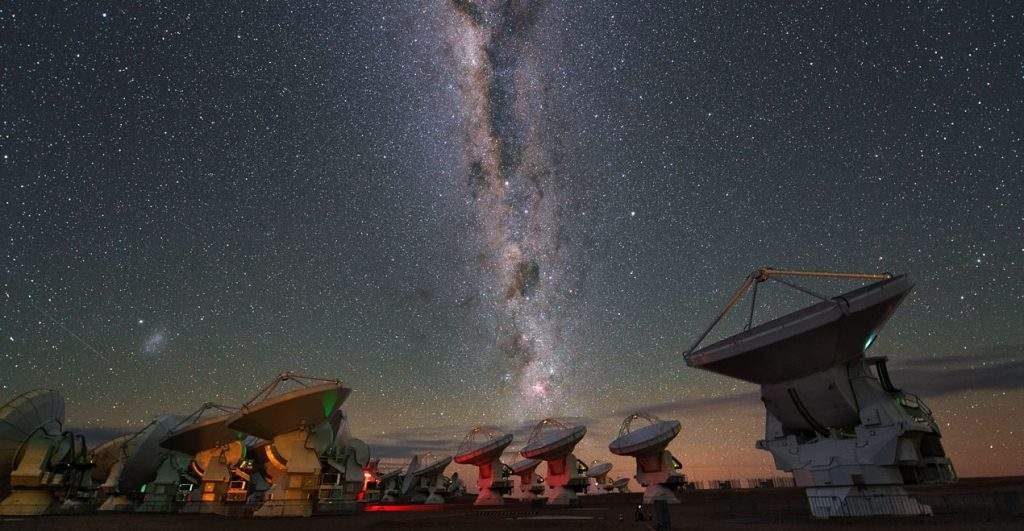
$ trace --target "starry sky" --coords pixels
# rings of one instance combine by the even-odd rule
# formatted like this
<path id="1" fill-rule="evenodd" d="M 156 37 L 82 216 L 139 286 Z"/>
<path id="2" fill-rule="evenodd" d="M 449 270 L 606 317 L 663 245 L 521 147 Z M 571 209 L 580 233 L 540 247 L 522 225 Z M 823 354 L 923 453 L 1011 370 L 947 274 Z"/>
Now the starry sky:
<path id="1" fill-rule="evenodd" d="M 752 267 L 908 273 L 918 285 L 872 349 L 890 357 L 894 381 L 932 405 L 960 475 L 1024 474 L 1024 32 L 1024 7 L 1017 2 L 868 2 L 826 7 L 816 2 L 510 2 L 424 0 L 380 2 L 0 2 L 0 390 L 3 400 L 37 386 L 59 389 L 68 400 L 68 423 L 99 438 L 143 426 L 159 413 L 187 413 L 206 401 L 239 405 L 282 370 L 343 379 L 355 389 L 347 404 L 354 434 L 397 463 L 417 451 L 451 452 L 473 425 L 489 424 L 517 430 L 516 448 L 531 424 L 546 416 L 570 417 L 590 426 L 579 456 L 602 460 L 622 418 L 639 408 L 683 422 L 683 432 L 670 447 L 696 479 L 750 477 L 772 473 L 770 457 L 752 446 L 763 433 L 763 412 L 753 386 L 685 367 L 682 354 Z M 763 294 L 758 316 L 771 317 L 809 301 L 779 289 Z M 617 457 L 615 476 L 632 474 L 632 463 Z M 850 285 L 807 284 L 836 294 Z"/>

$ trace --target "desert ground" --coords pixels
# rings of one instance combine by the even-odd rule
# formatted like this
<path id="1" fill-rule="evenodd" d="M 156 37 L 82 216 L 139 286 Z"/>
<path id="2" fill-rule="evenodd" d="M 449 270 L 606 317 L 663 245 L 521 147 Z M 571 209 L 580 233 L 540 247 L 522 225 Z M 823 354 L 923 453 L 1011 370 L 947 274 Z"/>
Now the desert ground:
<path id="1" fill-rule="evenodd" d="M 394 506 L 392 510 L 373 510 L 351 515 L 266 519 L 197 515 L 128 514 L 57 516 L 0 519 L 0 529 L 52 529 L 101 530 L 130 529 L 134 531 L 198 529 L 220 530 L 293 528 L 306 530 L 347 529 L 389 530 L 398 529 L 485 529 L 489 531 L 512 529 L 655 529 L 652 521 L 635 521 L 635 509 L 641 498 L 639 493 L 583 496 L 581 506 L 570 508 L 549 508 L 514 502 L 498 508 L 479 508 L 472 506 L 472 497 L 468 496 L 443 506 L 418 507 Z M 802 489 L 790 488 L 740 490 L 700 490 L 680 494 L 681 503 L 670 508 L 672 529 L 808 529 L 828 527 L 847 529 L 1024 529 L 1024 477 L 965 479 L 950 485 L 916 487 L 909 489 L 921 501 L 932 505 L 935 515 L 930 517 L 885 517 L 821 520 L 811 518 Z"/>

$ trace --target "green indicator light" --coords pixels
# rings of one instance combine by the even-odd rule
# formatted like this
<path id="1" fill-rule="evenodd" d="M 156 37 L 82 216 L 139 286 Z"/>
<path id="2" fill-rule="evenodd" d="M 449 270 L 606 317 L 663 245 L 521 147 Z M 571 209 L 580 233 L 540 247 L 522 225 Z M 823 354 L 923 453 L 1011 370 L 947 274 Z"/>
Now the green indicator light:
<path id="1" fill-rule="evenodd" d="M 322 403 L 324 411 L 324 418 L 329 417 L 334 410 L 338 400 L 338 391 L 334 389 L 322 395 Z"/>

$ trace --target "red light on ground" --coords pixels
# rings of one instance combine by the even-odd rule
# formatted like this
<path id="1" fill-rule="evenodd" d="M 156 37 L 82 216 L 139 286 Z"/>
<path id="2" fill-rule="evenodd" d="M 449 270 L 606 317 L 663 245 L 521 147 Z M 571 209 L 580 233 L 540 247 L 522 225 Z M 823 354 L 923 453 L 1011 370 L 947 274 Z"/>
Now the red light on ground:
<path id="1" fill-rule="evenodd" d="M 404 504 L 402 505 L 367 505 L 364 509 L 364 511 L 371 512 L 433 512 L 442 510 L 444 506 L 437 504 Z"/>

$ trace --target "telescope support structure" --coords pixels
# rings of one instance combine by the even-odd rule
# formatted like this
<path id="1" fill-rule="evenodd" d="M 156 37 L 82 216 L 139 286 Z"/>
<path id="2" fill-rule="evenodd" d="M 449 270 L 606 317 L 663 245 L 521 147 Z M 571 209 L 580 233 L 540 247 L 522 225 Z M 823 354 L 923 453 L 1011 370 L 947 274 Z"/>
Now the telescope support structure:
<path id="1" fill-rule="evenodd" d="M 771 452 L 778 469 L 792 473 L 797 486 L 806 487 L 808 500 L 813 516 L 821 518 L 848 516 L 898 515 L 931 515 L 931 507 L 912 499 L 901 485 L 908 483 L 952 482 L 956 477 L 952 464 L 943 451 L 940 431 L 926 405 L 914 396 L 895 389 L 889 382 L 884 358 L 861 358 L 826 371 L 793 381 L 762 386 L 762 398 L 767 410 L 765 438 L 757 443 L 757 448 Z M 833 416 L 851 416 L 852 429 L 827 428 L 815 417 L 827 418 L 821 407 L 824 402 Z M 834 390 L 826 399 L 823 395 L 811 406 L 805 405 L 799 397 L 812 397 L 824 389 Z M 791 418 L 802 418 L 814 431 L 801 431 L 785 428 L 795 424 Z M 872 376 L 867 367 L 877 365 L 880 378 Z"/>
<path id="2" fill-rule="evenodd" d="M 578 473 L 578 460 L 575 455 L 569 454 L 565 456 L 546 461 L 547 465 L 547 473 L 546 480 L 549 491 L 547 498 L 547 505 L 573 505 L 578 503 L 577 492 L 586 489 L 588 482 L 588 478 Z"/>
<path id="3" fill-rule="evenodd" d="M 663 500 L 668 503 L 673 504 L 681 503 L 672 490 L 672 483 L 684 478 L 676 472 L 672 454 L 666 450 L 661 450 L 654 453 L 635 456 L 636 462 L 636 478 L 640 485 L 645 487 L 643 503 L 648 504 Z"/>
<path id="4" fill-rule="evenodd" d="M 135 510 L 136 512 L 155 513 L 167 513 L 176 512 L 177 506 L 176 498 L 178 486 L 182 478 L 183 464 L 188 462 L 190 457 L 180 455 L 167 455 L 160 464 L 152 481 L 146 484 L 143 500 Z"/>
<path id="5" fill-rule="evenodd" d="M 474 505 L 485 506 L 495 506 L 504 504 L 504 500 L 503 495 L 511 491 L 512 487 L 511 480 L 503 476 L 504 466 L 500 460 L 500 456 L 495 456 L 493 459 L 483 464 L 478 467 L 479 477 L 477 484 L 479 492 L 478 496 L 474 502 Z"/>
<path id="6" fill-rule="evenodd" d="M 0 515 L 46 515 L 57 502 L 50 483 L 60 486 L 61 479 L 48 471 L 51 448 L 51 440 L 41 429 L 24 444 L 23 454 L 17 467 L 11 471 L 10 479 L 11 493 L 0 504 Z"/>
<path id="7" fill-rule="evenodd" d="M 279 435 L 273 439 L 272 447 L 266 449 L 268 458 L 275 460 L 274 453 L 278 452 L 285 460 L 272 475 L 273 485 L 267 493 L 264 503 L 254 512 L 253 516 L 260 517 L 299 516 L 307 517 L 312 515 L 312 496 L 317 487 L 317 482 L 321 469 L 320 461 L 316 451 L 306 446 L 308 434 L 307 430 L 297 430 Z"/>

